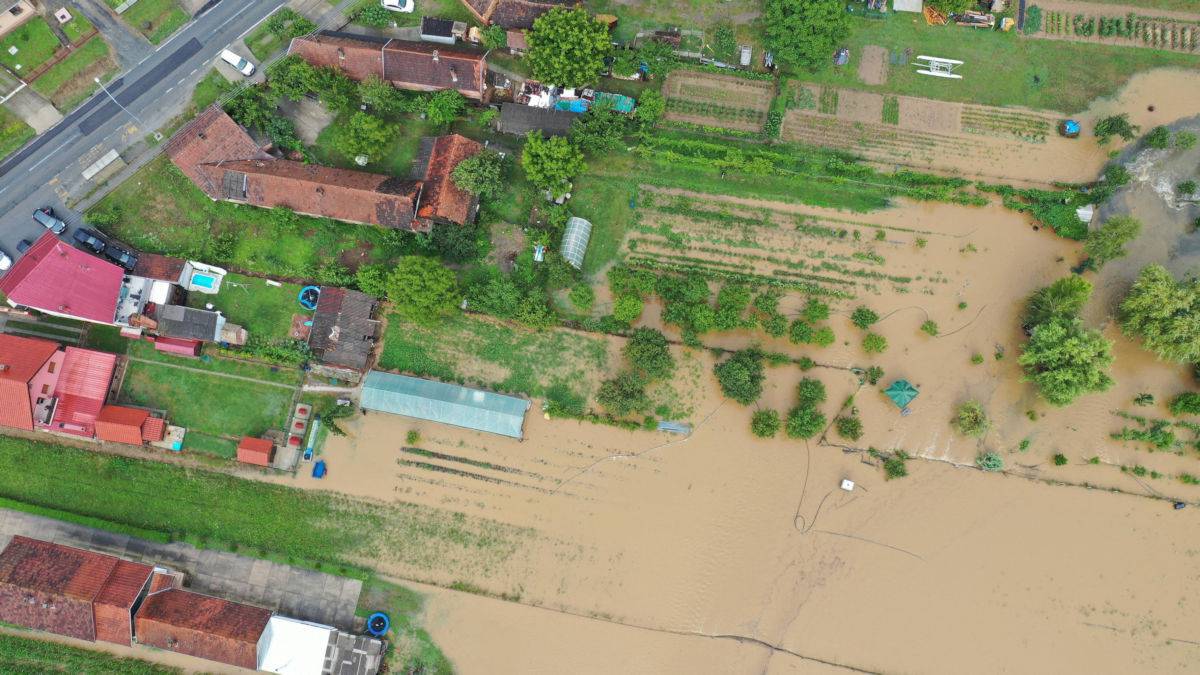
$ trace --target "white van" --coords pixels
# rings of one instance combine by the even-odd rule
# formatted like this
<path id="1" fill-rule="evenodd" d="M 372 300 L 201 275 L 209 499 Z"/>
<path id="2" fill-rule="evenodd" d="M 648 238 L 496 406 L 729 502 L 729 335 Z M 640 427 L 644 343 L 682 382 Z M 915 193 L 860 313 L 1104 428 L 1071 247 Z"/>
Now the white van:
<path id="1" fill-rule="evenodd" d="M 228 49 L 223 49 L 220 55 L 221 59 L 232 66 L 242 74 L 247 77 L 252 76 L 255 72 L 255 66 L 247 60 Z"/>

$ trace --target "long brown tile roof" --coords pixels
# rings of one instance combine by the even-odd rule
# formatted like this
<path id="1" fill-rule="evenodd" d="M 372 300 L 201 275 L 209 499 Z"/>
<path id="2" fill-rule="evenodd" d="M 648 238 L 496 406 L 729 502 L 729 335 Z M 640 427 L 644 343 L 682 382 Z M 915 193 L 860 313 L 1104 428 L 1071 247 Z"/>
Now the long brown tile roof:
<path id="1" fill-rule="evenodd" d="M 60 595 L 89 602 L 96 601 L 120 605 L 138 594 L 129 588 L 136 586 L 138 591 L 150 575 L 152 568 L 146 565 L 126 561 L 103 554 L 16 535 L 0 555 L 0 581 L 25 589 Z"/>
<path id="2" fill-rule="evenodd" d="M 363 80 L 373 75 L 382 77 L 384 68 L 382 51 L 387 39 L 378 40 L 365 36 L 354 36 L 347 34 L 327 32 L 321 34 L 293 39 L 289 46 L 288 55 L 296 54 L 315 67 L 337 67 L 345 72 L 347 76 L 355 80 Z"/>
<path id="3" fill-rule="evenodd" d="M 421 187 L 419 182 L 383 175 L 285 160 L 258 161 L 258 160 L 226 162 L 203 169 L 227 188 L 220 197 L 265 207 L 282 206 L 301 213 L 392 228 L 410 228 Z"/>
<path id="4" fill-rule="evenodd" d="M 483 53 L 426 42 L 415 42 L 392 39 L 383 47 L 383 78 L 402 88 L 428 90 L 455 89 L 468 98 L 481 99 L 485 88 L 486 64 Z"/>
<path id="5" fill-rule="evenodd" d="M 256 644 L 271 615 L 270 610 L 179 589 L 168 589 L 149 595 L 143 602 L 137 613 L 137 618 L 195 631 L 231 641 Z"/>

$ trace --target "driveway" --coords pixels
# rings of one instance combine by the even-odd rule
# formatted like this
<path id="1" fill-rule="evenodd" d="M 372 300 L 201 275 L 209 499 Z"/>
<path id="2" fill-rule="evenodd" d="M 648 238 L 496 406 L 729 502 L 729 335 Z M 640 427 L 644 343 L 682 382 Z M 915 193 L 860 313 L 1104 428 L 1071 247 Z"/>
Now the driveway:
<path id="1" fill-rule="evenodd" d="M 27 86 L 22 88 L 10 97 L 5 104 L 9 110 L 18 116 L 31 126 L 37 134 L 42 134 L 63 119 L 61 113 L 39 94 Z"/>

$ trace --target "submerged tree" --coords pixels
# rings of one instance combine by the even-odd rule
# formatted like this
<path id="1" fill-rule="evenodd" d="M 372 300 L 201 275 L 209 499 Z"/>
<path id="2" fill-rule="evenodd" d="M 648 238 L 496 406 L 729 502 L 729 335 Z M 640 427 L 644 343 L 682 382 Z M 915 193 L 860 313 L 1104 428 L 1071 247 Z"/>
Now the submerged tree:
<path id="1" fill-rule="evenodd" d="M 1035 384 L 1041 396 L 1054 406 L 1068 405 L 1082 394 L 1105 391 L 1114 384 L 1107 372 L 1113 361 L 1111 350 L 1112 343 L 1104 338 L 1099 331 L 1084 328 L 1079 318 L 1058 317 L 1035 327 L 1018 360 L 1025 372 L 1025 380 Z"/>
<path id="2" fill-rule="evenodd" d="M 1117 216 L 1107 220 L 1099 227 L 1089 232 L 1084 244 L 1084 251 L 1095 264 L 1099 268 L 1108 262 L 1126 255 L 1125 245 L 1135 239 L 1140 234 L 1142 226 L 1140 221 L 1130 216 Z"/>
<path id="3" fill-rule="evenodd" d="M 714 371 L 724 395 L 748 406 L 761 396 L 765 379 L 764 356 L 760 349 L 751 348 L 736 352 L 727 360 L 715 366 Z"/>
<path id="4" fill-rule="evenodd" d="M 990 422 L 981 404 L 976 401 L 967 401 L 958 407 L 954 418 L 951 423 L 954 428 L 964 435 L 974 437 L 982 437 L 990 427 Z"/>
<path id="5" fill-rule="evenodd" d="M 1028 300 L 1024 320 L 1026 326 L 1033 327 L 1057 318 L 1072 318 L 1077 316 L 1085 305 L 1092 291 L 1092 284 L 1082 277 L 1073 275 L 1058 280 L 1032 294 Z"/>
<path id="6" fill-rule="evenodd" d="M 1127 113 L 1123 113 L 1098 120 L 1094 128 L 1094 133 L 1101 145 L 1107 143 L 1112 136 L 1118 136 L 1127 141 L 1133 140 L 1140 129 L 1137 125 L 1130 124 Z"/>
<path id="7" fill-rule="evenodd" d="M 1150 265 L 1142 270 L 1120 307 L 1120 319 L 1123 332 L 1128 336 L 1142 339 L 1144 347 L 1156 353 L 1160 358 L 1186 363 L 1200 362 L 1200 285 L 1194 277 L 1178 283 L 1165 268 L 1159 265 Z"/>

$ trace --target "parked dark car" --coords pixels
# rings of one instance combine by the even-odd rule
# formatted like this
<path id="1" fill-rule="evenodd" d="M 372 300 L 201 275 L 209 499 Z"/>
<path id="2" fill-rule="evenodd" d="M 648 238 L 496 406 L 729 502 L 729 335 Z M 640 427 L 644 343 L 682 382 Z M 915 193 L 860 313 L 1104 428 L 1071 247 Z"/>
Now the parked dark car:
<path id="1" fill-rule="evenodd" d="M 24 240 L 19 241 L 16 247 L 19 254 L 23 254 L 27 251 L 32 247 L 32 242 L 22 239 Z"/>
<path id="2" fill-rule="evenodd" d="M 67 227 L 66 223 L 56 217 L 53 211 L 50 207 L 44 207 L 34 211 L 33 216 L 34 220 L 55 234 L 60 235 L 65 231 Z"/>
<path id="3" fill-rule="evenodd" d="M 101 254 L 105 249 L 107 244 L 100 234 L 88 228 L 77 228 L 73 234 L 73 238 L 78 244 L 94 253 Z"/>
<path id="4" fill-rule="evenodd" d="M 135 267 L 138 259 L 136 255 L 117 246 L 111 243 L 105 245 L 103 252 L 104 256 L 123 268 L 128 271 L 132 271 Z"/>

